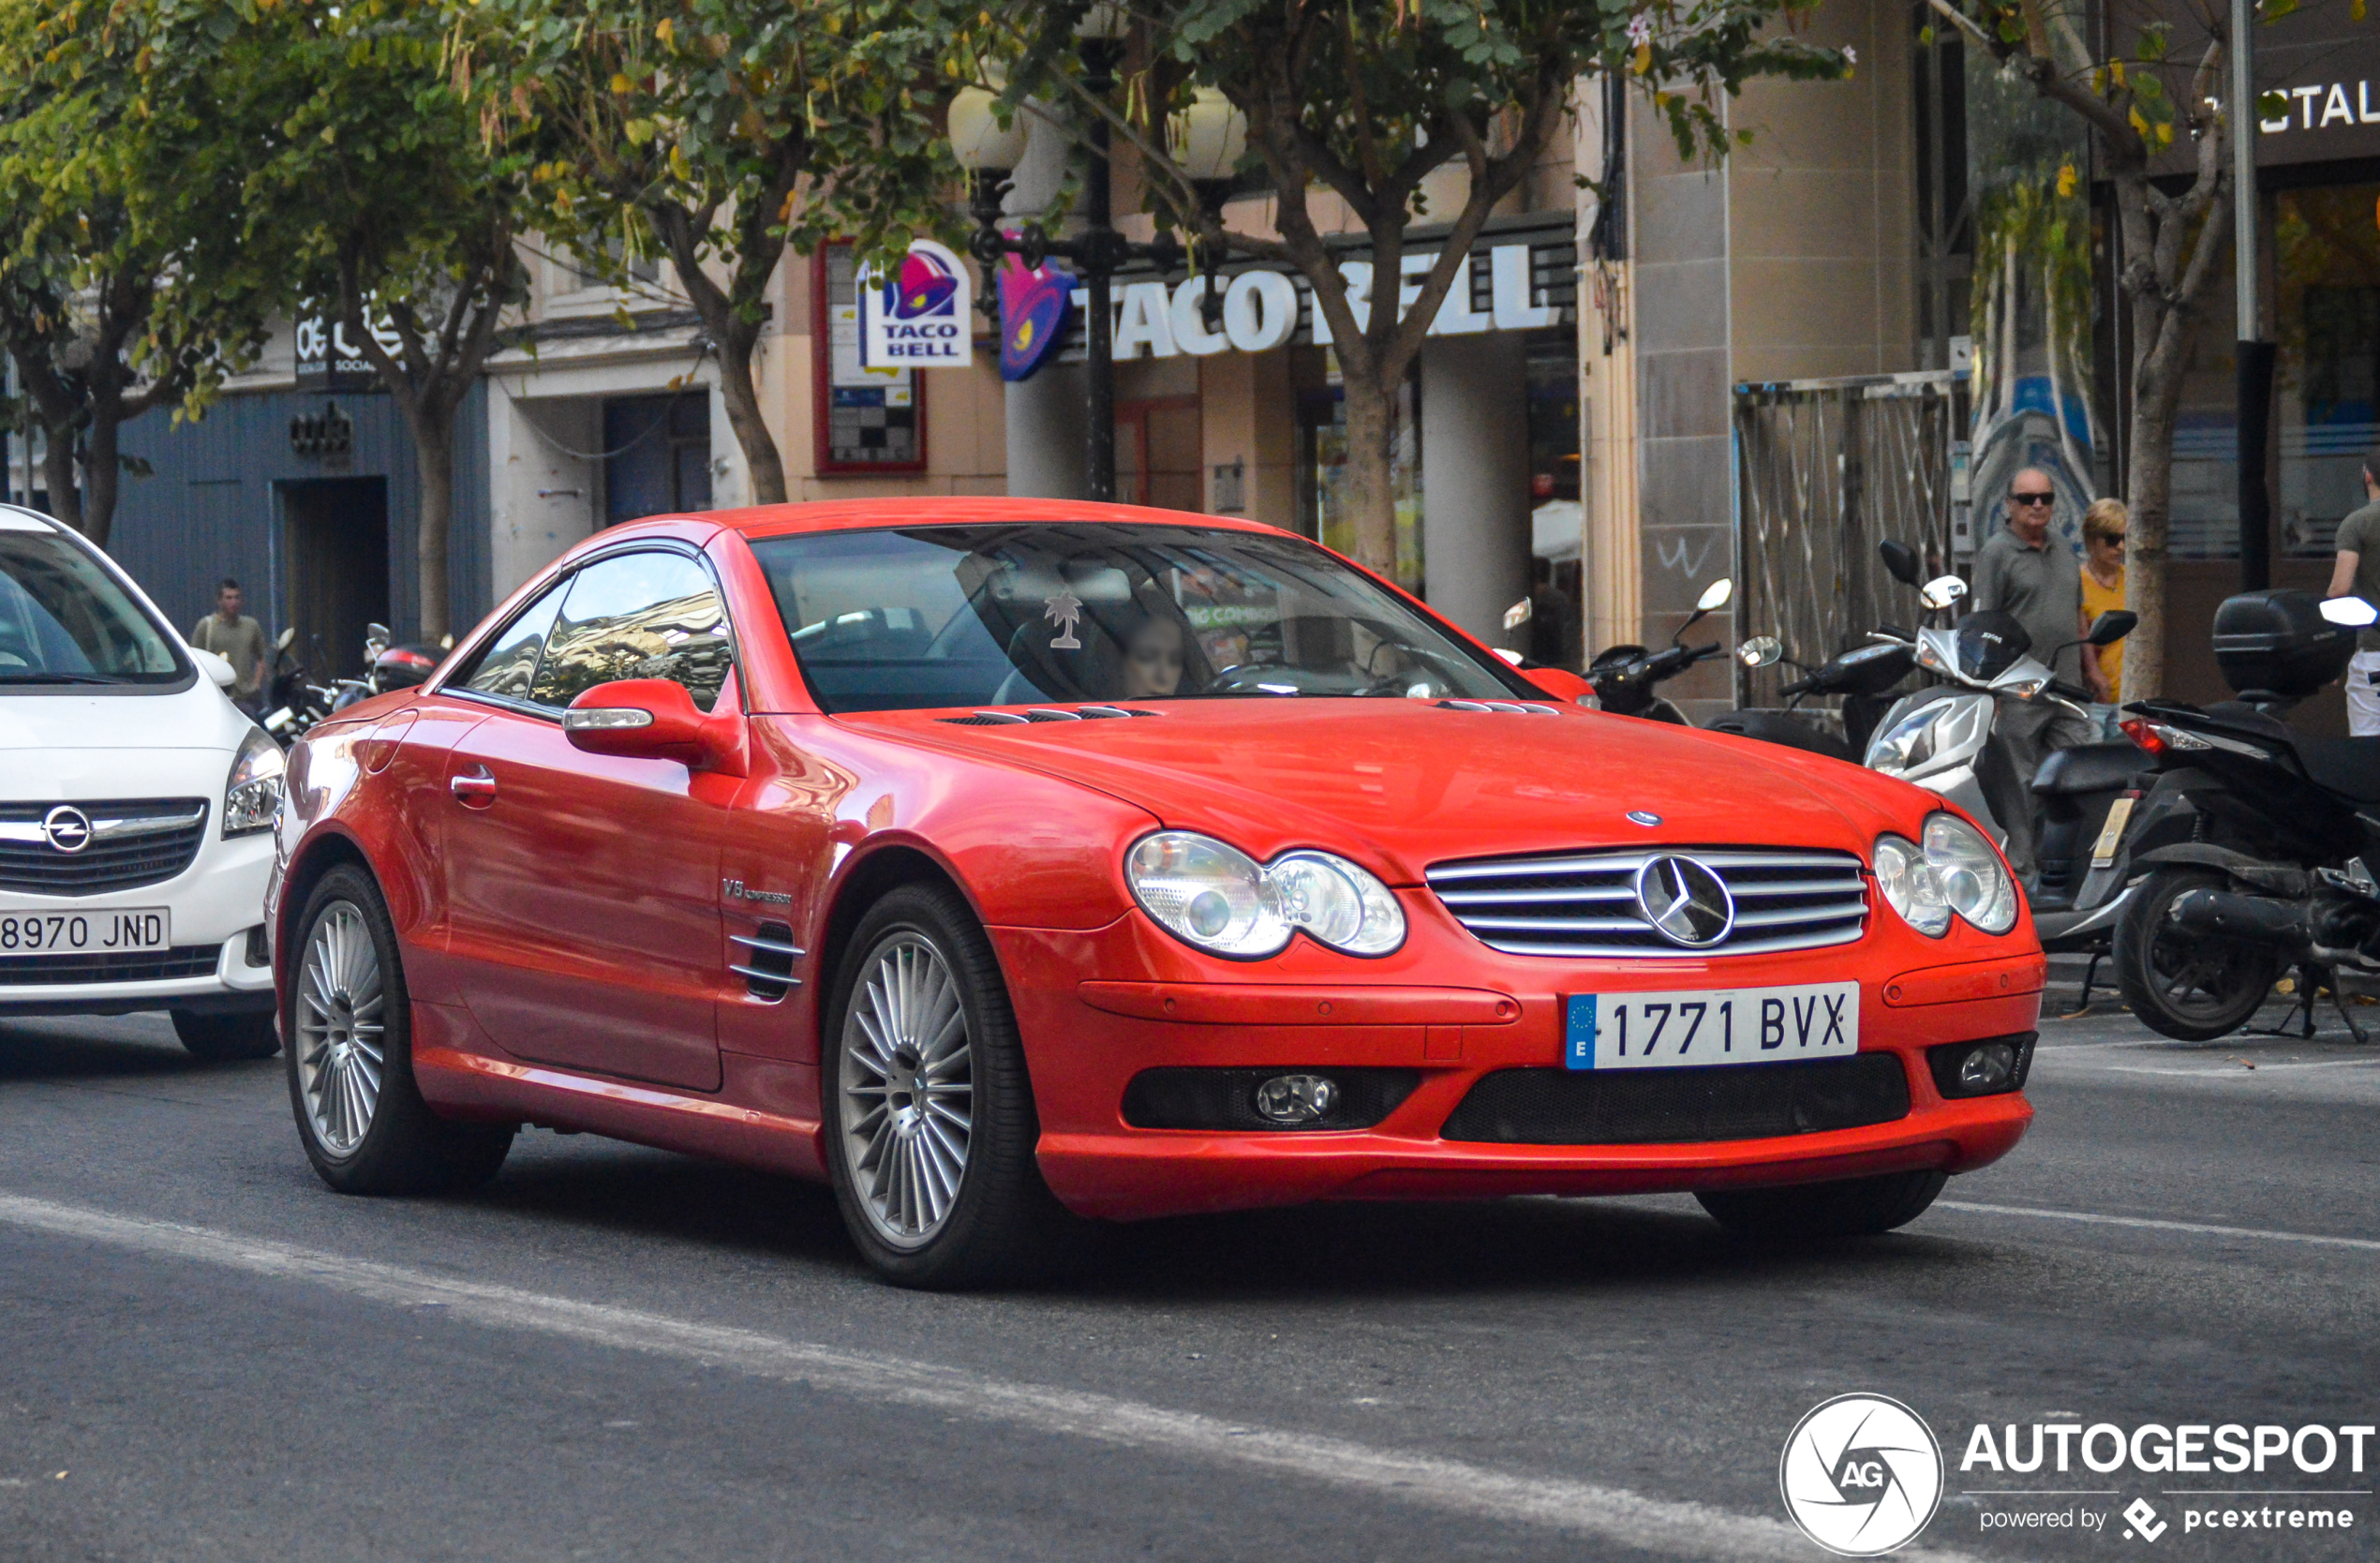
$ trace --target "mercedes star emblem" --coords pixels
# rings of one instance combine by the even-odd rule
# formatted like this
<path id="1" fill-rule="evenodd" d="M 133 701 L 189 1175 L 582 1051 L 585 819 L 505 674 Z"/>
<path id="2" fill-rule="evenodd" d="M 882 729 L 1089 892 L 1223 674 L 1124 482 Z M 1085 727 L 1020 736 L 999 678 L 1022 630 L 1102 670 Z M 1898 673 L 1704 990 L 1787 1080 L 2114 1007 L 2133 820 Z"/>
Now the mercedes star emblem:
<path id="1" fill-rule="evenodd" d="M 1625 816 L 1628 820 L 1642 826 L 1652 827 L 1660 826 L 1663 822 L 1660 815 L 1645 810 L 1629 810 Z"/>
<path id="2" fill-rule="evenodd" d="M 1689 856 L 1659 856 L 1648 859 L 1635 875 L 1634 887 L 1641 913 L 1647 922 L 1672 943 L 1687 948 L 1707 948 L 1722 941 L 1733 928 L 1736 911 L 1725 883 L 1708 867 Z"/>
<path id="3" fill-rule="evenodd" d="M 66 854 L 78 853 L 89 844 L 93 834 L 90 820 L 81 810 L 69 805 L 59 805 L 48 811 L 42 822 L 42 830 L 47 841 L 53 849 Z"/>

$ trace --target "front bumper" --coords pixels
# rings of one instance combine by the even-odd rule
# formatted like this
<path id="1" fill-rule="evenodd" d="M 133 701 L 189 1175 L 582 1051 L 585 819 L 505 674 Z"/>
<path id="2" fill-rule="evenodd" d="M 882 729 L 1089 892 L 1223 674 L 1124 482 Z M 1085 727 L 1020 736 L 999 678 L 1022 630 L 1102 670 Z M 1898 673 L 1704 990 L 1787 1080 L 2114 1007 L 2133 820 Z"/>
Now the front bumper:
<path id="1" fill-rule="evenodd" d="M 1273 961 L 1242 965 L 1199 959 L 1133 914 L 1093 933 L 993 929 L 1025 1047 L 1043 1129 L 1038 1163 L 1054 1194 L 1077 1213 L 1121 1220 L 1337 1198 L 1412 1199 L 1670 1192 L 1808 1183 L 1911 1169 L 1973 1170 L 2005 1154 L 2024 1134 L 2033 1111 L 2021 1094 L 1947 1101 L 1937 1092 L 1924 1050 L 1931 1045 L 2030 1032 L 2037 1023 L 2046 962 L 2027 938 L 1986 939 L 1961 926 L 1947 941 L 1922 939 L 1880 909 L 1863 940 L 1829 949 L 1720 959 L 1595 962 L 1500 956 L 1408 900 L 1413 934 L 1406 949 L 1381 962 L 1355 962 L 1301 944 Z M 1747 987 L 1848 978 L 1861 981 L 1861 1052 L 1896 1054 L 1908 1076 L 1910 1111 L 1888 1123 L 1771 1138 L 1671 1144 L 1548 1145 L 1445 1140 L 1439 1131 L 1474 1085 L 1495 1070 L 1560 1066 L 1562 997 L 1580 992 Z M 1124 1089 L 1142 1070 L 1166 1066 L 1320 1069 L 1367 1066 L 1419 1070 L 1420 1085 L 1374 1127 L 1354 1130 L 1217 1132 L 1132 1127 L 1123 1117 Z"/>
<path id="2" fill-rule="evenodd" d="M 268 1012 L 274 1007 L 274 975 L 261 940 L 250 937 L 263 924 L 263 894 L 275 850 L 268 832 L 226 840 L 211 836 L 184 872 L 157 884 L 85 898 L 0 893 L 0 914 L 70 913 L 88 916 L 128 908 L 166 907 L 171 915 L 171 947 L 147 966 L 173 975 L 79 978 L 74 957 L 9 957 L 0 951 L 0 1016 L 112 1015 L 170 1008 L 201 1013 Z"/>

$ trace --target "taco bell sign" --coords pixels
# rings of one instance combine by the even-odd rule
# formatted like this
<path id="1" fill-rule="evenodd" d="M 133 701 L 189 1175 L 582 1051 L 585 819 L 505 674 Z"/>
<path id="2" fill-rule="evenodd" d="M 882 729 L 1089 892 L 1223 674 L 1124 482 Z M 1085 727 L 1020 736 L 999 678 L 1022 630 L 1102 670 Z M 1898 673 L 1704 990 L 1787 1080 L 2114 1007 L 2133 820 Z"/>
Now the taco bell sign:
<path id="1" fill-rule="evenodd" d="M 973 284 L 967 268 L 953 251 L 931 240 L 916 240 L 890 275 L 870 267 L 859 278 L 861 366 L 890 369 L 971 366 L 973 355 Z"/>

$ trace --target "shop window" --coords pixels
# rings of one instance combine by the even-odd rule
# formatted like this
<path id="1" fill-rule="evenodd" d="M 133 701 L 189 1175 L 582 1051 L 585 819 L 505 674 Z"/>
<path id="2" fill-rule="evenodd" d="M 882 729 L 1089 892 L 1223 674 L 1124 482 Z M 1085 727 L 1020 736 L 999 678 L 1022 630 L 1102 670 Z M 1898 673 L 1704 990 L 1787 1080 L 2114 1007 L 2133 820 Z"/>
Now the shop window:
<path id="1" fill-rule="evenodd" d="M 1525 654 L 1535 661 L 1573 668 L 1583 667 L 1583 514 L 1578 360 L 1575 338 L 1532 341 L 1527 356 L 1527 414 L 1531 464 L 1531 609 Z"/>
<path id="2" fill-rule="evenodd" d="M 1298 522 L 1301 532 L 1350 558 L 1355 554 L 1354 525 L 1344 501 L 1346 445 L 1344 394 L 1334 352 L 1319 350 L 1318 383 L 1301 387 L 1298 401 Z M 1396 584 L 1419 595 L 1424 591 L 1425 572 L 1421 535 L 1422 484 L 1418 365 L 1400 390 L 1392 411 L 1391 486 L 1394 507 Z"/>
<path id="3" fill-rule="evenodd" d="M 711 505 L 710 429 L 708 394 L 696 390 L 675 394 L 614 398 L 602 404 L 606 526 L 656 514 L 706 510 Z"/>
<path id="4" fill-rule="evenodd" d="M 2345 514 L 2366 502 L 2359 471 L 2361 459 L 2380 439 L 2380 184 L 2278 191 L 2270 200 L 2270 225 L 2278 284 L 2278 545 L 2283 557 L 2328 558 L 2335 550 L 2335 532 Z"/>

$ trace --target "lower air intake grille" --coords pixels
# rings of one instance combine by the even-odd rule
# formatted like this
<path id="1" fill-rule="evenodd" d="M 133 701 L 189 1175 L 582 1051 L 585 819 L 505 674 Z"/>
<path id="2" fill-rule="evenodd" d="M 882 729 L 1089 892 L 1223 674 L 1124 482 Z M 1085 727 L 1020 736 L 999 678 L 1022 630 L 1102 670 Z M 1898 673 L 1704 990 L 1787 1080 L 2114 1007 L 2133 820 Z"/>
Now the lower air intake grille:
<path id="1" fill-rule="evenodd" d="M 1494 949 L 1519 955 L 1586 958 L 1733 955 L 1811 948 L 1856 941 L 1864 929 L 1867 901 L 1863 864 L 1850 853 L 1783 849 L 1682 846 L 1579 855 L 1472 860 L 1434 865 L 1424 874 L 1430 888 L 1462 925 Z M 1674 943 L 1645 919 L 1636 888 L 1640 871 L 1657 857 L 1686 858 L 1706 869 L 1724 885 L 1734 910 L 1731 927 L 1715 945 L 1689 948 Z"/>
<path id="2" fill-rule="evenodd" d="M 1907 1116 L 1911 1103 L 1905 1068 L 1897 1054 L 1878 1052 L 1800 1063 L 1644 1070 L 1573 1071 L 1558 1068 L 1519 1068 L 1490 1073 L 1476 1083 L 1441 1129 L 1441 1139 L 1452 1141 L 1558 1145 L 1670 1144 L 1784 1137 L 1888 1123 Z"/>
<path id="3" fill-rule="evenodd" d="M 161 980 L 210 976 L 218 970 L 220 947 L 210 945 L 115 953 L 0 958 L 0 987 L 37 986 Z"/>

